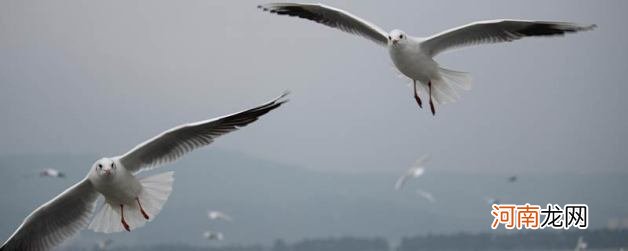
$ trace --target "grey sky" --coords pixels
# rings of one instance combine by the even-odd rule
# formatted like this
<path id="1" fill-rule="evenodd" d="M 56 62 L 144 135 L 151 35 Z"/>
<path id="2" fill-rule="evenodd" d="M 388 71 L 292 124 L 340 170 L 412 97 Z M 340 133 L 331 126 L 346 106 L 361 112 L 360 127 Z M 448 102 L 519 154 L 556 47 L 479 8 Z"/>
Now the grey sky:
<path id="1" fill-rule="evenodd" d="M 628 140 L 627 86 L 625 81 L 628 37 L 625 26 L 627 1 L 334 1 L 324 2 L 347 10 L 389 30 L 397 28 L 419 37 L 473 21 L 500 18 L 542 19 L 598 24 L 598 29 L 561 38 L 527 39 L 513 43 L 469 48 L 440 56 L 438 60 L 447 68 L 471 72 L 475 87 L 457 103 L 438 107 L 436 118 L 417 108 L 406 79 L 397 77 L 386 51 L 369 41 L 304 20 L 269 15 L 256 9 L 257 1 L 206 1 L 0 1 L 0 154 L 50 152 L 120 154 L 142 141 L 175 125 L 221 115 L 256 105 L 278 95 L 284 90 L 291 90 L 290 103 L 247 128 L 219 139 L 213 147 L 232 149 L 272 160 L 320 170 L 398 172 L 426 153 L 433 155 L 433 165 L 444 171 L 464 172 L 581 171 L 626 171 Z"/>

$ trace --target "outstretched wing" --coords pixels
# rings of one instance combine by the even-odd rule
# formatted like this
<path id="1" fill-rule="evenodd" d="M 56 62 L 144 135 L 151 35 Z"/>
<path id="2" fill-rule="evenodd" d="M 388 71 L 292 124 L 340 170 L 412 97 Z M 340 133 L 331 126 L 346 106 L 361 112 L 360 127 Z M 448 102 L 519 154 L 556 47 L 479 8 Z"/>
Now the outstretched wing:
<path id="1" fill-rule="evenodd" d="M 320 4 L 279 3 L 270 3 L 272 4 L 259 5 L 258 8 L 271 13 L 275 13 L 279 15 L 283 15 L 296 16 L 302 18 L 311 20 L 333 28 L 336 28 L 348 33 L 358 35 L 371 40 L 383 46 L 387 46 L 388 42 L 388 33 L 379 27 L 354 15 L 343 10 Z"/>
<path id="2" fill-rule="evenodd" d="M 509 42 L 520 39 L 524 37 L 537 36 L 552 36 L 563 35 L 567 33 L 590 30 L 596 27 L 596 25 L 581 25 L 572 23 L 564 22 L 530 21 L 520 20 L 491 20 L 472 23 L 445 31 L 430 37 L 423 41 L 421 45 L 422 49 L 432 56 L 434 56 L 446 50 L 461 47 L 488 43 Z"/>
<path id="3" fill-rule="evenodd" d="M 168 130 L 149 140 L 140 144 L 125 154 L 119 157 L 119 160 L 126 169 L 132 172 L 138 172 L 145 168 L 149 168 L 157 166 L 161 164 L 173 161 L 193 150 L 209 144 L 213 142 L 215 138 L 243 127 L 255 121 L 261 116 L 280 106 L 287 101 L 282 99 L 288 94 L 285 93 L 273 100 L 257 107 L 222 117 L 207 120 L 183 125 Z"/>
<path id="4" fill-rule="evenodd" d="M 89 179 L 85 179 L 66 190 L 58 196 L 39 207 L 28 216 L 8 240 L 0 248 L 1 251 L 39 251 L 48 250 L 63 242 L 66 239 L 71 237 L 87 226 L 92 215 L 96 199 L 98 198 L 98 192 L 95 191 Z"/>
<path id="5" fill-rule="evenodd" d="M 404 173 L 403 175 L 398 178 L 395 184 L 395 190 L 400 190 L 406 182 L 409 176 L 411 176 L 407 174 L 409 173 Z"/>

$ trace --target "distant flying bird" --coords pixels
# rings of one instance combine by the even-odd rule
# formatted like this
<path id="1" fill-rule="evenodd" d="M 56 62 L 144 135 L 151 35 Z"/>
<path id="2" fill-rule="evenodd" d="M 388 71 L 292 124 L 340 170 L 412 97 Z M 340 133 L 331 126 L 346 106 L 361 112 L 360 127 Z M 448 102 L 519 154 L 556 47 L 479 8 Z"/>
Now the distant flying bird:
<path id="1" fill-rule="evenodd" d="M 45 168 L 47 169 L 44 169 L 38 174 L 42 177 L 51 177 L 64 178 L 65 176 L 66 175 L 62 172 L 56 169 L 50 168 Z"/>
<path id="2" fill-rule="evenodd" d="M 408 178 L 416 178 L 422 176 L 425 171 L 424 165 L 429 159 L 429 155 L 425 155 L 420 158 L 416 160 L 414 165 L 409 169 L 401 176 L 400 176 L 395 184 L 395 190 L 399 190 L 403 187 L 406 182 Z"/>
<path id="3" fill-rule="evenodd" d="M 0 248 L 1 251 L 30 251 L 49 250 L 75 234 L 88 225 L 93 231 L 108 233 L 134 229 L 142 226 L 157 215 L 168 198 L 172 189 L 173 172 L 167 172 L 143 178 L 134 176 L 141 171 L 151 169 L 176 160 L 191 151 L 211 143 L 219 136 L 234 131 L 255 121 L 263 115 L 277 108 L 287 101 L 283 99 L 287 93 L 271 101 L 254 108 L 229 115 L 194 123 L 181 125 L 166 131 L 142 143 L 123 155 L 109 158 L 103 158 L 95 162 L 85 178 L 31 213 Z M 90 223 L 97 199 L 101 194 L 105 198 L 103 206 Z"/>
<path id="4" fill-rule="evenodd" d="M 107 250 L 109 247 L 113 242 L 113 240 L 109 239 L 105 239 L 107 240 L 102 240 L 97 243 L 97 246 L 98 250 Z"/>
<path id="5" fill-rule="evenodd" d="M 211 220 L 219 220 L 232 221 L 232 218 L 228 215 L 222 212 L 218 211 L 208 211 L 208 218 Z"/>
<path id="6" fill-rule="evenodd" d="M 419 91 L 428 93 L 431 112 L 435 114 L 434 103 L 442 104 L 455 102 L 459 98 L 458 89 L 467 90 L 471 89 L 471 79 L 468 73 L 450 70 L 442 67 L 432 58 L 441 53 L 455 48 L 480 44 L 503 42 L 508 42 L 531 36 L 552 36 L 594 29 L 595 25 L 582 25 L 564 22 L 531 21 L 521 20 L 493 20 L 476 22 L 455 28 L 427 37 L 413 37 L 400 30 L 395 29 L 389 33 L 379 27 L 344 10 L 320 4 L 280 3 L 273 3 L 257 6 L 262 10 L 281 15 L 295 16 L 317 22 L 327 26 L 366 38 L 386 48 L 396 68 L 411 80 L 414 88 L 414 97 L 419 107 L 423 107 Z M 417 90 L 417 81 L 421 84 Z"/>
<path id="7" fill-rule="evenodd" d="M 207 231 L 203 233 L 203 238 L 207 239 L 208 240 L 216 240 L 220 241 L 224 239 L 224 237 L 223 233 L 219 232 L 215 232 Z"/>
<path id="8" fill-rule="evenodd" d="M 488 205 L 499 204 L 501 203 L 501 200 L 497 198 L 489 197 L 485 197 L 485 201 L 486 201 Z"/>
<path id="9" fill-rule="evenodd" d="M 426 191 L 419 189 L 416 190 L 416 191 L 418 195 L 424 198 L 430 202 L 431 203 L 435 203 L 436 200 L 435 200 L 434 196 L 430 193 Z"/>
<path id="10" fill-rule="evenodd" d="M 576 246 L 574 250 L 577 251 L 585 251 L 587 248 L 587 243 L 585 242 L 584 241 L 582 236 L 580 236 L 577 241 Z"/>
<path id="11" fill-rule="evenodd" d="M 515 175 L 508 177 L 508 182 L 512 183 L 517 181 L 518 177 Z"/>

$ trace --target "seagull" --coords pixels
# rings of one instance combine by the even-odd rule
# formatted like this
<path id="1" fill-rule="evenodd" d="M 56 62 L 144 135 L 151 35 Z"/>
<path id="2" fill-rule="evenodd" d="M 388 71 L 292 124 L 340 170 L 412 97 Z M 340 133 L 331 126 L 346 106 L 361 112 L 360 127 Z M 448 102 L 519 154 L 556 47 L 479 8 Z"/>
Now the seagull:
<path id="1" fill-rule="evenodd" d="M 208 218 L 211 220 L 219 220 L 232 221 L 232 218 L 228 215 L 222 212 L 218 211 L 208 211 Z"/>
<path id="2" fill-rule="evenodd" d="M 508 182 L 513 183 L 517 181 L 518 177 L 515 175 L 508 177 Z"/>
<path id="3" fill-rule="evenodd" d="M 0 251 L 32 251 L 49 250 L 86 227 L 96 232 L 108 233 L 126 231 L 142 226 L 156 216 L 166 201 L 172 189 L 173 172 L 167 172 L 143 178 L 134 176 L 139 172 L 157 167 L 176 160 L 191 151 L 209 144 L 222 135 L 234 131 L 255 121 L 260 117 L 287 102 L 285 93 L 277 98 L 254 108 L 216 118 L 178 126 L 164 132 L 138 145 L 123 155 L 99 159 L 92 166 L 86 177 L 28 215 L 17 229 L 0 248 Z M 91 220 L 97 199 L 102 196 L 104 200 L 99 212 Z"/>
<path id="4" fill-rule="evenodd" d="M 416 191 L 418 195 L 424 198 L 430 202 L 431 203 L 435 203 L 435 199 L 433 195 L 430 193 L 426 191 L 419 189 L 416 190 Z"/>
<path id="5" fill-rule="evenodd" d="M 98 250 L 107 250 L 109 247 L 113 242 L 113 240 L 109 239 L 105 239 L 107 240 L 102 240 L 97 243 L 97 246 Z"/>
<path id="6" fill-rule="evenodd" d="M 501 200 L 497 198 L 491 197 L 485 197 L 484 199 L 487 203 L 487 204 L 491 205 L 496 204 L 500 204 L 501 202 Z"/>
<path id="7" fill-rule="evenodd" d="M 203 233 L 203 237 L 208 240 L 216 240 L 220 241 L 224 239 L 224 237 L 223 233 L 219 232 L 216 232 L 206 231 Z"/>
<path id="8" fill-rule="evenodd" d="M 443 52 L 456 48 L 467 46 L 482 44 L 514 41 L 529 36 L 554 36 L 594 29 L 597 25 L 580 25 L 575 23 L 519 20 L 493 20 L 474 22 L 427 37 L 417 37 L 411 36 L 398 29 L 388 32 L 370 22 L 343 10 L 321 4 L 281 3 L 272 3 L 257 6 L 262 10 L 281 15 L 295 16 L 313 21 L 339 30 L 366 38 L 386 48 L 396 68 L 412 81 L 414 98 L 421 109 L 422 103 L 419 93 L 421 91 L 428 93 L 431 112 L 435 115 L 435 104 L 453 103 L 459 98 L 458 89 L 467 90 L 471 89 L 471 79 L 468 73 L 446 69 L 440 66 L 433 58 Z"/>
<path id="9" fill-rule="evenodd" d="M 582 236 L 580 236 L 577 241 L 577 242 L 576 246 L 574 250 L 577 251 L 585 251 L 587 248 L 587 243 L 585 242 L 584 241 Z"/>
<path id="10" fill-rule="evenodd" d="M 62 172 L 58 170 L 50 168 L 45 168 L 47 169 L 44 169 L 38 174 L 42 177 L 51 177 L 64 178 L 65 176 L 66 175 Z"/>
<path id="11" fill-rule="evenodd" d="M 417 178 L 424 174 L 425 170 L 424 165 L 429 159 L 429 155 L 425 155 L 420 158 L 416 160 L 414 166 L 409 169 L 401 176 L 400 176 L 395 184 L 395 188 L 396 190 L 400 190 L 406 182 L 408 178 Z"/>

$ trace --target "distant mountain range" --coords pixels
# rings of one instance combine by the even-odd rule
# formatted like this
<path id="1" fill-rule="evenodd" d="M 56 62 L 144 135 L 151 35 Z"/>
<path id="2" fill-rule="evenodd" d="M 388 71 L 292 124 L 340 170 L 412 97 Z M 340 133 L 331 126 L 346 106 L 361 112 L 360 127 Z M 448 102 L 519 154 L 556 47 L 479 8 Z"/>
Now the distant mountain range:
<path id="1" fill-rule="evenodd" d="M 516 182 L 508 183 L 506 175 L 441 173 L 436 167 L 428 168 L 425 175 L 409 182 L 401 192 L 393 189 L 398 173 L 346 173 L 318 172 L 249 156 L 243 153 L 213 148 L 195 152 L 175 163 L 149 173 L 176 170 L 174 190 L 160 215 L 152 222 L 132 232 L 107 235 L 84 231 L 67 245 L 92 245 L 95 241 L 108 238 L 125 245 L 176 243 L 186 243 L 190 245 L 214 245 L 201 237 L 204 230 L 223 231 L 226 244 L 271 244 L 273 240 L 280 238 L 289 241 L 313 238 L 348 236 L 381 237 L 391 240 L 393 245 L 403 237 L 432 233 L 489 232 L 492 219 L 486 197 L 497 197 L 504 203 L 528 203 L 544 205 L 548 203 L 587 203 L 590 208 L 590 224 L 593 229 L 607 227 L 609 220 L 628 218 L 628 201 L 624 193 L 628 190 L 628 174 L 572 174 L 532 175 L 522 172 Z M 6 239 L 29 212 L 85 176 L 90 166 L 100 156 L 55 154 L 57 155 L 13 155 L 0 157 L 0 239 Z M 231 222 L 209 222 L 206 214 L 208 209 L 218 210 L 228 213 L 235 219 Z M 38 171 L 44 168 L 56 168 L 65 172 L 68 177 L 61 179 L 38 177 Z M 436 203 L 431 203 L 415 193 L 418 188 L 433 193 Z"/>

